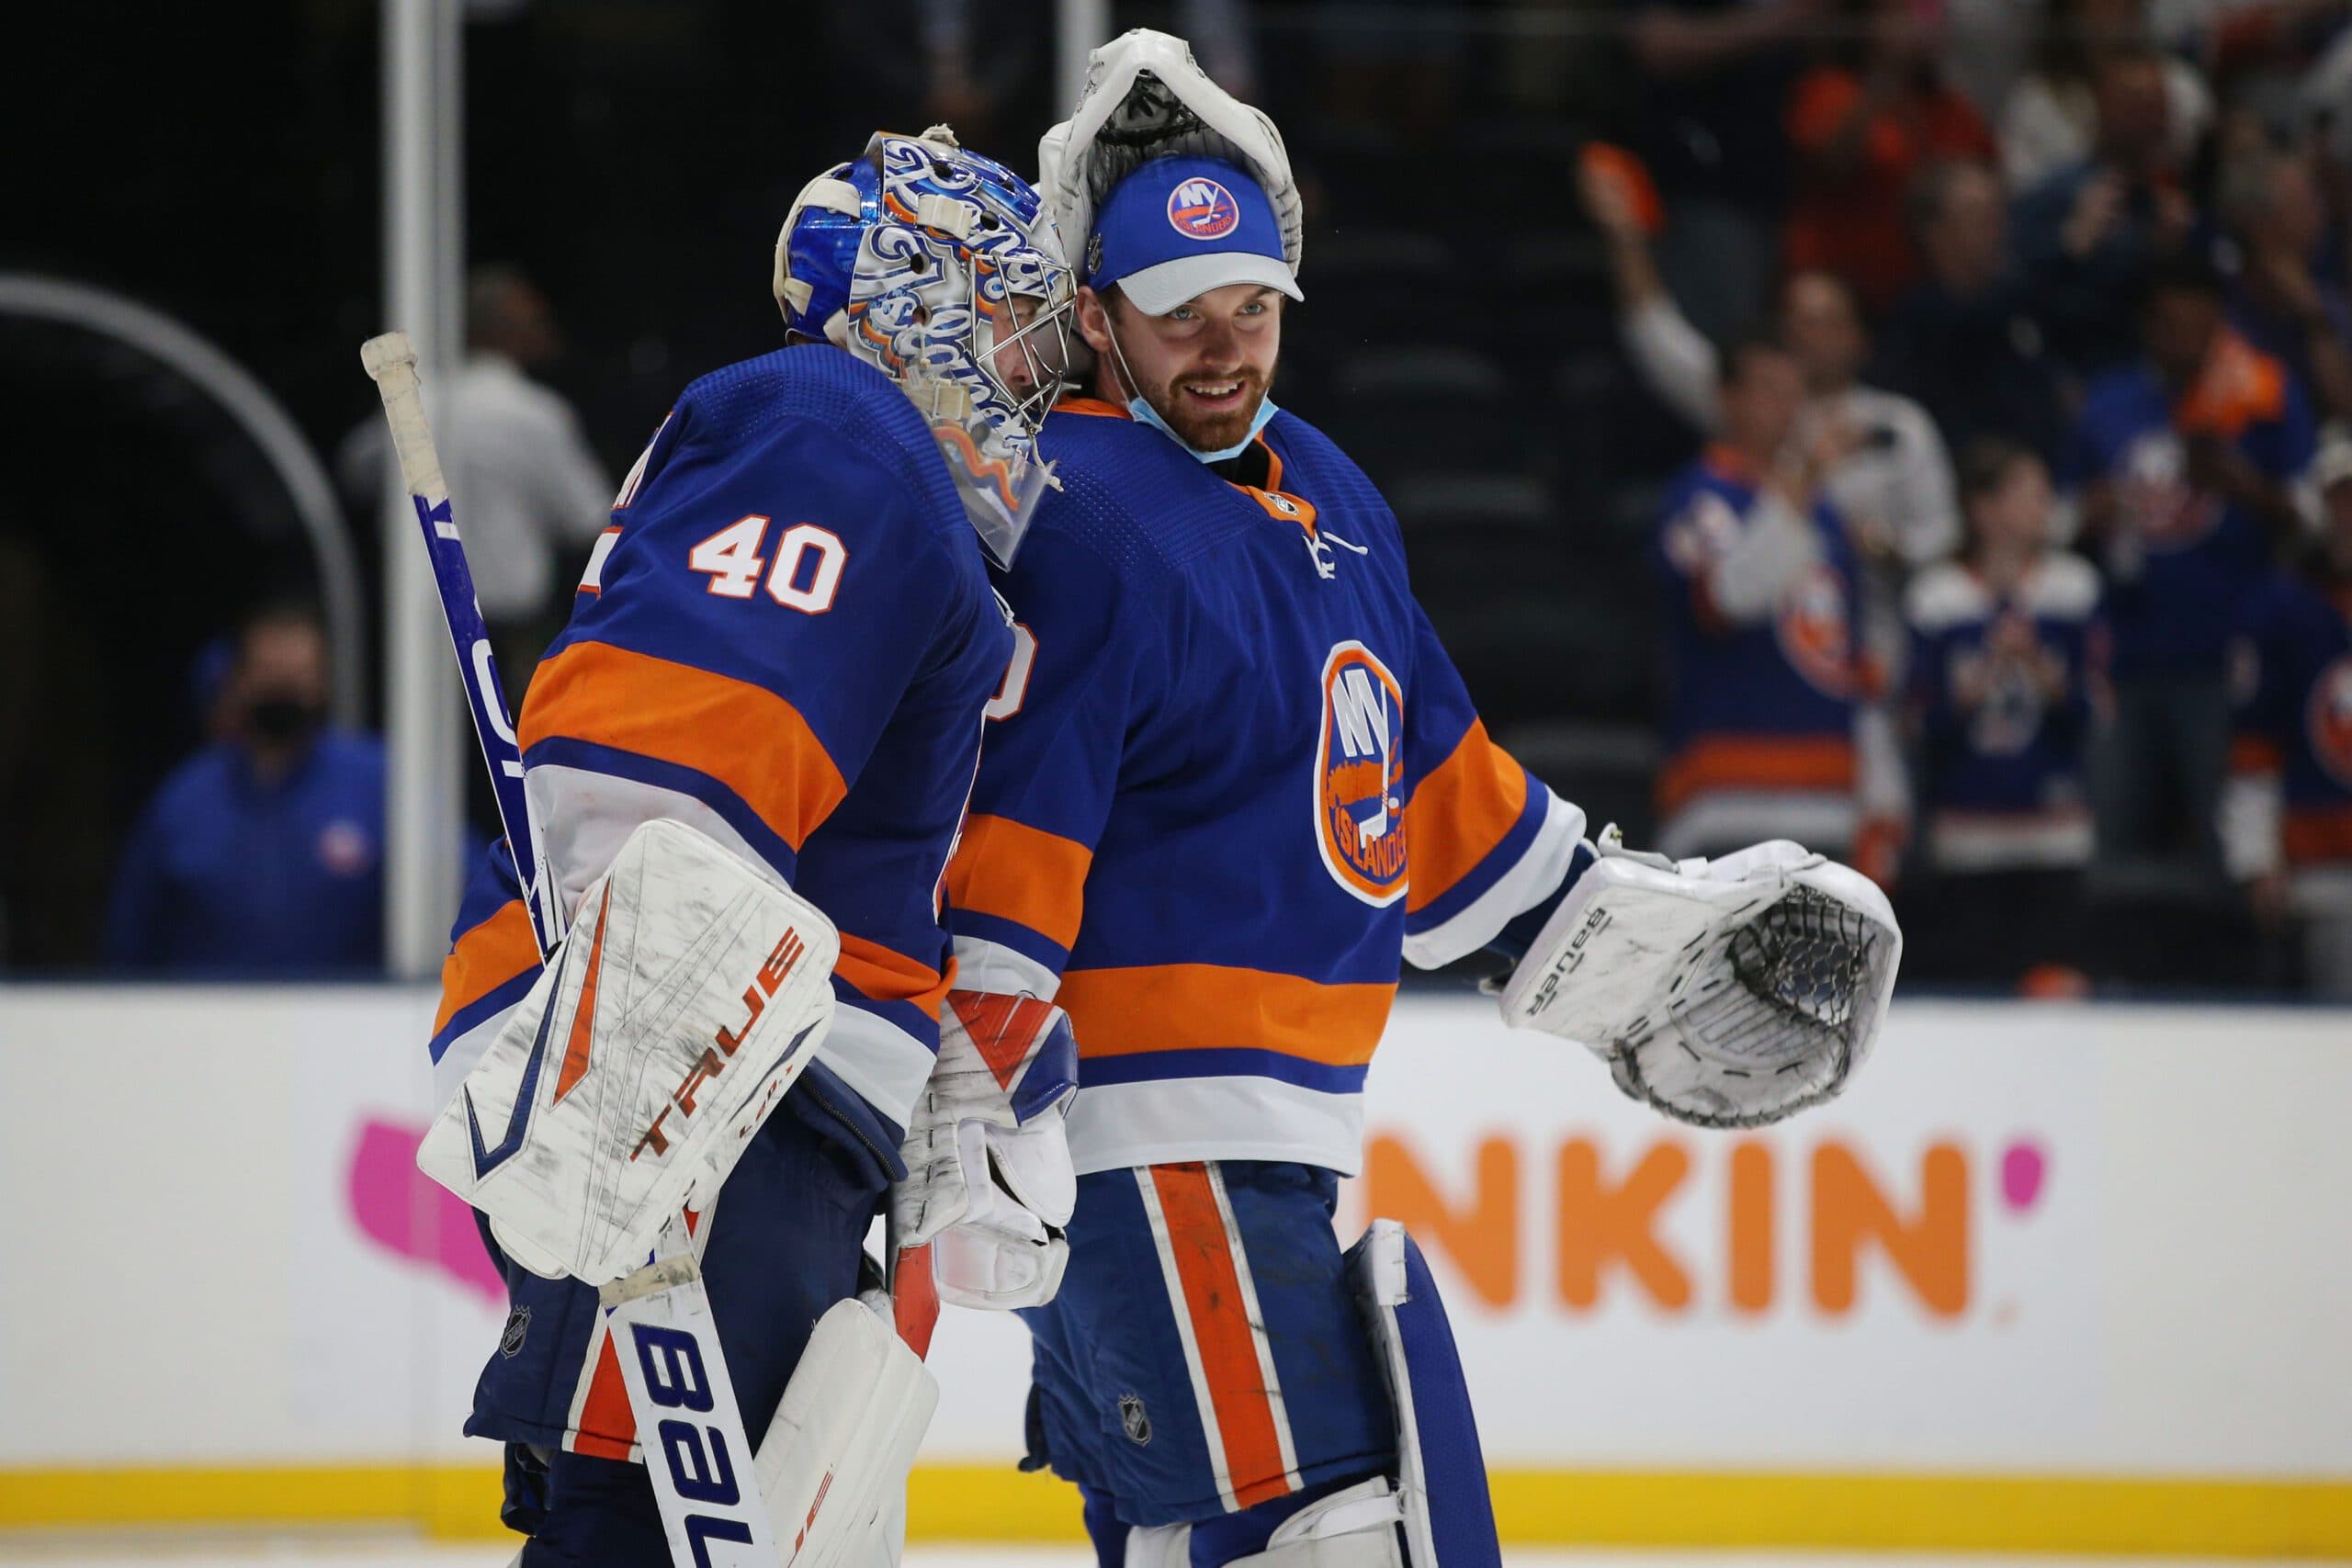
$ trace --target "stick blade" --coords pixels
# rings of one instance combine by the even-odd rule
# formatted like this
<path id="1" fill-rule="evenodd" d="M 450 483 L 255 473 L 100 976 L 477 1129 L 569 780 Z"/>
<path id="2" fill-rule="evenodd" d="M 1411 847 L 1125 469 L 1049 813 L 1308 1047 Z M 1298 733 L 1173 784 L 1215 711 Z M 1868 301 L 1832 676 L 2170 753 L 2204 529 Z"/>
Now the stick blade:
<path id="1" fill-rule="evenodd" d="M 361 346 L 362 366 L 371 379 L 380 381 L 387 373 L 399 367 L 413 368 L 416 363 L 416 354 L 408 333 L 399 331 L 392 331 L 367 340 Z"/>

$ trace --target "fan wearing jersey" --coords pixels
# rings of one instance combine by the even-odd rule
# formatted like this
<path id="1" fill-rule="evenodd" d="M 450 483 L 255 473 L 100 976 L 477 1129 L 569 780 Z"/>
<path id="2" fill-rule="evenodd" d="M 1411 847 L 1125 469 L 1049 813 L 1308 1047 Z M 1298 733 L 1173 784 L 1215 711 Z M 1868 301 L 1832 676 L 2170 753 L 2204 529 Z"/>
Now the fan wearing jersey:
<path id="1" fill-rule="evenodd" d="M 1492 742 L 1411 591 L 1397 522 L 1364 473 L 1311 424 L 1271 400 L 1284 310 L 1298 300 L 1299 199 L 1272 123 L 1205 81 L 1179 39 L 1137 31 L 1097 51 L 1077 115 L 1045 139 L 1041 181 L 1067 234 L 1086 236 L 1078 322 L 1096 362 L 1085 395 L 1064 398 L 1040 434 L 1061 477 L 1004 583 L 1018 639 L 948 884 L 960 987 L 1066 1009 L 1080 1057 L 1065 1133 L 1077 1192 L 1059 1294 L 1022 1313 L 1034 1337 L 1030 1458 L 1076 1483 L 1103 1564 L 1477 1564 L 1498 1561 L 1469 1404 L 1430 1272 L 1400 1228 L 1384 1221 L 1345 1255 L 1332 1229 L 1337 1183 L 1360 1167 L 1363 1082 L 1406 961 L 1432 968 L 1480 951 L 1556 954 L 1577 888 L 1609 883 L 1617 856 L 1585 840 L 1585 818 Z"/>
<path id="2" fill-rule="evenodd" d="M 685 825 L 816 907 L 840 932 L 832 1018 L 819 1054 L 693 1224 L 713 1316 L 749 1431 L 764 1430 L 818 1316 L 859 1291 L 863 1243 L 934 1066 L 951 960 L 938 892 L 975 767 L 983 705 L 1003 675 L 1012 640 L 983 558 L 1008 559 L 1048 476 L 1031 446 L 1036 414 L 1062 372 L 1055 342 L 1070 288 L 1051 221 L 1023 181 L 957 146 L 943 128 L 919 138 L 876 135 L 861 157 L 810 182 L 787 219 L 775 253 L 775 291 L 789 330 L 788 347 L 705 376 L 683 392 L 622 486 L 564 630 L 532 679 L 518 728 L 532 818 L 544 841 L 545 871 L 566 919 L 635 829 L 658 818 Z M 634 1418 L 594 1289 L 526 1271 L 496 1250 L 514 1309 L 481 1376 L 466 1431 L 509 1444 L 507 1521 L 531 1536 L 524 1563 L 654 1563 L 669 1560 Z M 475 878 L 458 921 L 431 1051 L 445 1092 L 462 1079 L 540 969 L 512 856 L 502 844 Z"/>

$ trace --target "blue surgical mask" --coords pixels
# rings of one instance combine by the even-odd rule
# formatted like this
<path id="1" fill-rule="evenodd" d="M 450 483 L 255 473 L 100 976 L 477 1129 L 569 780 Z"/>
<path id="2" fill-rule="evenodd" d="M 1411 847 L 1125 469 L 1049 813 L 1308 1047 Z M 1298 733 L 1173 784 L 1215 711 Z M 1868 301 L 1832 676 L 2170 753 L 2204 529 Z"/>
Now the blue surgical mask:
<path id="1" fill-rule="evenodd" d="M 1136 421 L 1159 429 L 1204 464 L 1231 459 L 1244 452 L 1280 411 L 1269 395 L 1263 398 L 1249 430 L 1240 440 L 1227 447 L 1212 451 L 1205 451 L 1191 446 L 1140 396 L 1128 400 L 1127 410 Z"/>

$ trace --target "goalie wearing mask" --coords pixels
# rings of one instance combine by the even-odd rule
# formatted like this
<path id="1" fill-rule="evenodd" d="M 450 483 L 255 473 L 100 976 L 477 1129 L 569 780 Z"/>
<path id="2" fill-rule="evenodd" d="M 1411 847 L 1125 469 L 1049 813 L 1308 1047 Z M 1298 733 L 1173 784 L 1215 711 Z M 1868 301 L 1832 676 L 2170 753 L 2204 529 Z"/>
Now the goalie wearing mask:
<path id="1" fill-rule="evenodd" d="M 1363 471 L 1309 423 L 1271 400 L 1285 312 L 1300 301 L 1300 203 L 1275 127 L 1202 77 L 1181 39 L 1136 31 L 1097 51 L 1074 117 L 1045 138 L 1041 185 L 1080 262 L 1076 321 L 1093 355 L 1091 384 L 1046 422 L 1060 479 L 1003 582 L 1021 639 L 986 739 L 973 805 L 948 880 L 960 986 L 1064 1008 L 1079 1043 L 1079 1087 L 1064 1126 L 1076 1193 L 1059 1293 L 1022 1312 L 1033 1334 L 1032 1458 L 1078 1483 L 1104 1563 L 1459 1567 L 1499 1560 L 1467 1395 L 1430 1273 L 1402 1229 L 1381 1221 L 1344 1254 L 1331 1230 L 1337 1182 L 1360 1167 L 1363 1084 L 1405 960 L 1430 968 L 1489 949 L 1510 964 L 1505 1015 L 1593 1047 L 1624 1089 L 1671 1115 L 1708 1125 L 1761 1124 L 1838 1092 L 1869 1047 L 1892 986 L 1900 942 L 1883 897 L 1860 876 L 1789 843 L 1765 844 L 1712 864 L 1630 854 L 1491 742 L 1409 587 L 1397 523 Z"/>
<path id="2" fill-rule="evenodd" d="M 687 387 L 626 479 L 564 631 L 537 671 L 518 728 L 533 832 L 567 942 L 543 973 L 511 856 L 502 844 L 468 894 L 446 969 L 432 1051 L 446 1109 L 420 1161 L 485 1211 L 514 1310 L 480 1380 L 467 1431 L 509 1445 L 507 1521 L 530 1535 L 523 1563 L 658 1563 L 671 1558 L 642 1453 L 665 1450 L 640 1427 L 596 1285 L 643 1261 L 649 1242 L 619 1201 L 662 1156 L 698 1172 L 684 1208 L 743 1427 L 755 1441 L 820 1357 L 810 1327 L 860 1292 L 863 1244 L 910 1129 L 934 1118 L 943 998 L 952 967 L 939 888 L 975 766 L 984 705 L 1001 680 L 1013 640 L 986 565 L 1010 561 L 1049 478 L 1035 429 L 1062 378 L 1069 278 L 1051 220 L 1028 186 L 939 130 L 887 136 L 807 186 L 778 238 L 774 282 L 790 344 Z M 764 1069 L 723 1056 L 758 1028 L 814 1050 L 782 1098 L 752 1104 L 707 1150 L 697 1145 Z M 676 910 L 779 907 L 798 922 L 775 948 L 763 927 L 746 967 Z M 635 1105 L 647 1054 L 680 1041 L 697 1065 L 652 1083 L 655 1115 Z M 1054 1096 L 1052 1021 L 1032 1019 L 1030 1100 Z M 508 1056 L 523 1064 L 503 1092 L 491 1070 Z M 762 1483 L 786 1443 L 761 1444 Z M 814 1510 L 775 1520 L 789 1541 Z M 1001 1094 L 975 1111 L 1015 1121 Z"/>

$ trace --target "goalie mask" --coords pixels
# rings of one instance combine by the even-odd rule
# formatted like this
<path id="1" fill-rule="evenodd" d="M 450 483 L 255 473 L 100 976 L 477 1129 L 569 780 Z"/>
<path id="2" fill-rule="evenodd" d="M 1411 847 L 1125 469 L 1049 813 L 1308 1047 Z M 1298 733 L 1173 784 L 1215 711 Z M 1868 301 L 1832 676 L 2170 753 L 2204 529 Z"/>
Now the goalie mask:
<path id="1" fill-rule="evenodd" d="M 812 180 L 796 201 L 777 242 L 775 294 L 791 330 L 841 346 L 885 371 L 911 397 L 936 435 L 962 502 L 992 559 L 1008 566 L 1052 475 L 1035 449 L 1036 430 L 1062 388 L 1069 364 L 1068 320 L 1075 290 L 1053 220 L 1035 191 L 1002 165 L 960 148 L 944 126 L 916 138 L 877 132 L 860 157 Z"/>

